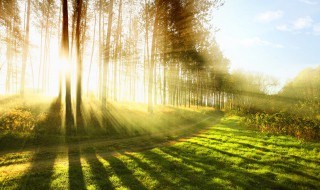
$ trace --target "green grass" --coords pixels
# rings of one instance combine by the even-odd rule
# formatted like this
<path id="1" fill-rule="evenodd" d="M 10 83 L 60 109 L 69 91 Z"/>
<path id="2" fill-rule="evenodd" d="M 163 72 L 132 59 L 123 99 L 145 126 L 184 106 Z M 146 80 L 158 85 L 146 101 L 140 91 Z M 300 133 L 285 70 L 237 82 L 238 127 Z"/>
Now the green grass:
<path id="1" fill-rule="evenodd" d="M 239 126 L 240 117 L 225 117 L 224 119 L 199 133 L 195 133 L 189 138 L 162 141 L 157 143 L 151 138 L 136 138 L 105 143 L 90 142 L 85 144 L 77 143 L 56 147 L 50 149 L 40 148 L 36 150 L 1 154 L 0 159 L 0 189 L 131 189 L 240 189 L 320 189 L 320 143 L 314 143 L 302 142 L 288 136 L 273 136 Z M 195 125 L 194 128 L 202 127 L 200 125 Z"/>
<path id="2" fill-rule="evenodd" d="M 147 139 L 153 138 L 154 140 L 167 138 L 167 140 L 196 132 L 199 128 L 208 126 L 209 123 L 222 116 L 222 112 L 217 112 L 210 108 L 180 108 L 160 105 L 156 106 L 153 114 L 147 113 L 147 104 L 113 102 L 108 104 L 108 111 L 105 115 L 100 111 L 101 105 L 95 100 L 84 99 L 82 113 L 84 118 L 81 122 L 84 128 L 83 132 L 79 133 L 75 136 L 65 138 L 64 132 L 65 130 L 62 124 L 64 106 L 58 103 L 54 99 L 39 97 L 28 97 L 24 98 L 16 97 L 9 97 L 0 99 L 2 105 L 0 108 L 0 151 L 9 150 L 18 150 L 42 146 L 51 146 L 64 145 L 66 140 L 70 142 L 77 141 L 111 141 L 119 139 L 131 139 L 135 137 L 144 137 Z M 104 117 L 110 122 L 107 127 L 103 124 Z M 22 132 L 22 125 L 25 129 L 32 125 L 32 129 L 27 129 Z M 195 125 L 199 126 L 196 128 L 192 127 Z"/>

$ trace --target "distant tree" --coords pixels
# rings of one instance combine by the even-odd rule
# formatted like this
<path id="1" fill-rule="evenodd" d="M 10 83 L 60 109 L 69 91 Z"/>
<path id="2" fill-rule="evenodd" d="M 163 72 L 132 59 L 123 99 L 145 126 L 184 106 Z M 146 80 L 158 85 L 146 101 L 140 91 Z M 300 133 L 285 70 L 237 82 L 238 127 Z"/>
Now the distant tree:
<path id="1" fill-rule="evenodd" d="M 22 38 L 21 33 L 20 26 L 20 21 L 18 1 L 16 0 L 2 0 L 3 12 L 1 12 L 5 21 L 6 35 L 6 45 L 7 49 L 6 56 L 7 65 L 6 84 L 6 92 L 11 94 L 14 90 L 14 86 L 16 87 L 15 91 L 16 90 L 18 85 L 18 80 L 17 61 L 13 61 L 14 58 L 17 58 L 17 55 L 20 50 Z"/>
<path id="2" fill-rule="evenodd" d="M 111 36 L 111 32 L 113 13 L 113 0 L 110 0 L 109 4 L 108 19 L 107 37 L 106 41 L 105 54 L 105 61 L 103 67 L 103 72 L 102 91 L 102 99 L 101 103 L 102 105 L 102 109 L 103 113 L 106 113 L 107 109 L 106 110 L 107 102 L 107 81 L 108 71 L 108 67 L 110 60 L 110 52 L 111 48 L 110 46 Z M 105 125 L 107 122 L 108 121 L 104 121 Z"/>
<path id="3" fill-rule="evenodd" d="M 20 90 L 21 95 L 24 95 L 25 89 L 25 83 L 26 67 L 27 57 L 29 50 L 29 36 L 30 14 L 31 0 L 28 0 L 27 5 L 27 13 L 25 33 L 24 47 L 22 61 L 22 65 L 21 82 L 21 92 Z"/>

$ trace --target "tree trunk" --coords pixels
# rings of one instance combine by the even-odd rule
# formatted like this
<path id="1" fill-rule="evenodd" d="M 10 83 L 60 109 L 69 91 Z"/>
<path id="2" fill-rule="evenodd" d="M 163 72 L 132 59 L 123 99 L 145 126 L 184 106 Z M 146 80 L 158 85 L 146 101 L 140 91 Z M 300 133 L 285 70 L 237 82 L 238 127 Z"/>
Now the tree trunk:
<path id="1" fill-rule="evenodd" d="M 94 26 L 93 39 L 91 51 L 91 54 L 89 66 L 88 76 L 87 83 L 87 95 L 89 95 L 89 90 L 90 86 L 89 88 L 90 80 L 91 70 L 93 58 L 94 51 L 95 41 L 96 25 L 96 15 L 95 13 Z"/>
<path id="2" fill-rule="evenodd" d="M 68 64 L 67 68 L 70 68 L 69 57 L 69 50 L 68 21 L 68 7 L 67 0 L 62 0 L 62 9 L 63 13 L 62 28 L 62 39 L 61 43 L 62 47 L 62 56 L 66 63 L 64 64 Z M 70 72 L 66 71 L 66 82 L 65 80 L 66 86 L 66 93 L 65 98 L 66 112 L 65 119 L 66 131 L 67 135 L 71 135 L 72 131 L 72 127 L 74 124 L 74 120 L 72 112 L 71 101 L 71 89 Z"/>
<path id="3" fill-rule="evenodd" d="M 156 40 L 157 36 L 159 15 L 159 8 L 160 7 L 156 6 L 156 13 L 155 18 L 153 30 L 152 44 L 151 49 L 151 63 L 149 69 L 149 76 L 148 93 L 148 109 L 149 113 L 153 113 L 153 100 L 152 102 L 153 88 L 154 76 L 155 60 Z M 158 1 L 156 1 L 156 5 L 158 4 Z"/>
<path id="4" fill-rule="evenodd" d="M 117 101 L 117 68 L 118 56 L 121 50 L 120 43 L 121 30 L 122 18 L 122 0 L 120 0 L 119 4 L 118 17 L 117 30 L 115 42 L 116 46 L 115 53 L 114 68 L 113 83 L 113 95 L 114 101 Z"/>
<path id="5" fill-rule="evenodd" d="M 28 0 L 27 7 L 27 14 L 26 29 L 25 40 L 24 44 L 24 48 L 22 60 L 22 66 L 21 83 L 21 92 L 20 90 L 21 95 L 24 95 L 25 91 L 25 83 L 26 65 L 27 57 L 29 49 L 29 32 L 30 14 L 30 4 L 31 0 Z"/>
<path id="6" fill-rule="evenodd" d="M 58 100 L 61 100 L 63 87 L 62 74 L 61 70 L 63 69 L 61 68 L 59 68 L 59 87 Z M 59 13 L 58 30 L 58 47 L 61 47 L 61 43 L 60 38 L 61 32 L 60 28 L 61 24 L 61 16 L 62 6 L 60 5 Z"/>
<path id="7" fill-rule="evenodd" d="M 81 30 L 80 28 L 82 16 L 82 8 L 83 0 L 77 0 L 76 3 L 76 28 L 75 32 L 76 48 L 77 76 L 77 81 L 76 100 L 76 111 L 77 129 L 82 128 L 80 123 L 82 115 L 81 114 L 82 94 L 82 64 L 80 46 L 80 35 Z"/>
<path id="8" fill-rule="evenodd" d="M 108 25 L 107 31 L 106 48 L 106 54 L 105 61 L 103 67 L 103 72 L 102 91 L 102 103 L 101 101 L 102 107 L 102 112 L 105 114 L 107 110 L 106 108 L 107 104 L 107 84 L 108 66 L 110 59 L 110 43 L 111 35 L 112 19 L 113 13 L 112 15 L 113 7 L 113 0 L 110 0 L 109 8 Z M 106 125 L 107 120 L 105 120 L 104 123 Z"/>
<path id="9" fill-rule="evenodd" d="M 12 33 L 11 18 L 8 18 L 6 21 L 6 25 L 7 41 L 7 50 L 6 54 L 7 64 L 6 84 L 6 92 L 7 94 L 10 93 L 11 90 L 10 85 L 11 87 L 12 75 Z"/>

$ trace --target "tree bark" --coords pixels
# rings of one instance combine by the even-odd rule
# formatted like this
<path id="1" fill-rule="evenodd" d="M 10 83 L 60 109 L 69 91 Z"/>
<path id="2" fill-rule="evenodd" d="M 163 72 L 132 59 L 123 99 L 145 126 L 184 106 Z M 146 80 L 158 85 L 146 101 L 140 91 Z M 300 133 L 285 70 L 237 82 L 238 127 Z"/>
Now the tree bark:
<path id="1" fill-rule="evenodd" d="M 148 109 L 149 113 L 153 113 L 153 103 L 152 99 L 153 91 L 154 75 L 155 59 L 156 42 L 158 27 L 159 13 L 158 1 L 156 1 L 156 12 L 154 24 L 153 31 L 152 43 L 151 50 L 151 61 L 149 69 L 149 76 L 148 93 Z"/>
<path id="2" fill-rule="evenodd" d="M 91 53 L 89 67 L 88 75 L 87 84 L 87 95 L 89 95 L 89 90 L 90 86 L 89 88 L 90 80 L 91 70 L 93 58 L 95 44 L 95 40 L 96 26 L 96 13 L 95 16 L 94 21 L 94 25 L 93 40 L 92 44 Z"/>
<path id="3" fill-rule="evenodd" d="M 80 28 L 82 16 L 82 8 L 83 0 L 77 0 L 76 3 L 76 27 L 75 32 L 76 48 L 76 52 L 77 72 L 77 81 L 76 100 L 76 115 L 77 127 L 78 129 L 81 128 L 81 123 L 80 123 L 82 115 L 81 114 L 82 94 L 82 64 L 80 46 L 80 36 L 81 30 Z"/>
<path id="4" fill-rule="evenodd" d="M 112 19 L 113 13 L 112 15 L 113 7 L 113 0 L 110 0 L 109 7 L 108 26 L 107 30 L 106 49 L 105 61 L 103 65 L 103 72 L 102 91 L 102 103 L 101 101 L 102 107 L 102 112 L 106 114 L 107 108 L 106 109 L 107 104 L 107 80 L 108 70 L 108 66 L 110 59 L 110 43 L 111 35 Z M 106 121 L 105 119 L 104 124 L 107 125 L 107 120 Z"/>
<path id="5" fill-rule="evenodd" d="M 68 7 L 67 0 L 62 0 L 62 9 L 63 13 L 62 26 L 62 38 L 61 43 L 62 47 L 62 55 L 63 59 L 65 59 L 67 65 L 67 69 L 69 67 L 70 69 L 69 56 L 69 45 L 68 18 Z M 74 120 L 72 112 L 71 101 L 71 89 L 70 72 L 66 71 L 66 81 L 65 79 L 66 87 L 65 103 L 66 107 L 65 119 L 66 131 L 67 135 L 71 135 L 72 131 L 72 127 L 74 124 Z"/>
<path id="6" fill-rule="evenodd" d="M 30 4 L 31 0 L 28 0 L 27 7 L 27 13 L 26 30 L 24 45 L 24 48 L 22 60 L 22 66 L 21 83 L 21 92 L 20 90 L 21 95 L 24 95 L 25 91 L 25 83 L 26 65 L 27 57 L 29 50 L 29 32 L 30 14 Z"/>

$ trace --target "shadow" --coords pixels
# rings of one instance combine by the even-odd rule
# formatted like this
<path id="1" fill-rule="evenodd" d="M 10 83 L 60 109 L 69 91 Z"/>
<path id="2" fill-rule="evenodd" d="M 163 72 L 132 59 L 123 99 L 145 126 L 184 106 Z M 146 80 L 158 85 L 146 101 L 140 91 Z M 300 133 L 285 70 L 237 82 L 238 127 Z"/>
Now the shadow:
<path id="1" fill-rule="evenodd" d="M 114 188 L 110 180 L 109 181 L 109 176 L 110 176 L 104 166 L 99 159 L 98 159 L 95 151 L 91 149 L 90 148 L 88 152 L 87 150 L 84 154 L 85 157 L 89 165 L 92 172 L 93 178 L 93 179 L 99 188 L 100 189 L 114 189 Z"/>
<path id="2" fill-rule="evenodd" d="M 35 129 L 35 133 L 40 134 L 61 134 L 62 114 L 61 109 L 62 107 L 60 99 L 56 98 L 51 104 L 48 111 L 47 111 L 46 115 L 42 116 L 45 118 L 41 118 L 37 125 Z"/>
<path id="3" fill-rule="evenodd" d="M 238 144 L 244 147 L 248 147 L 247 148 L 259 150 L 265 152 L 271 152 L 271 150 L 267 148 L 257 146 L 246 143 L 241 142 L 232 140 L 227 140 L 228 143 L 237 144 Z M 214 141 L 216 143 L 223 143 L 223 141 L 221 139 L 212 137 L 206 137 L 198 135 L 195 137 L 202 139 L 201 141 L 206 142 L 205 140 L 208 139 L 211 141 Z"/>
<path id="4" fill-rule="evenodd" d="M 75 145 L 75 144 L 71 146 L 69 144 L 68 149 L 68 159 L 69 167 L 68 171 L 69 179 L 69 189 L 72 190 L 82 190 L 86 189 L 84 181 L 84 178 L 82 170 L 81 162 L 80 160 L 81 156 L 80 149 L 79 145 Z"/>
<path id="5" fill-rule="evenodd" d="M 257 174 L 249 172 L 245 169 L 237 167 L 232 167 L 232 164 L 224 161 L 218 156 L 214 155 L 208 156 L 204 160 L 202 155 L 190 154 L 191 151 L 186 150 L 184 151 L 180 149 L 172 147 L 167 147 L 167 148 L 160 149 L 165 153 L 173 157 L 178 158 L 182 160 L 181 162 L 192 166 L 200 168 L 204 170 L 204 174 L 198 173 L 199 180 L 196 184 L 201 184 L 202 188 L 207 189 L 212 189 L 212 182 L 206 180 L 206 176 L 210 177 L 214 176 L 216 178 L 224 180 L 230 182 L 238 187 L 246 189 L 288 189 L 281 184 L 275 181 L 276 176 L 273 172 L 269 172 L 262 174 Z M 220 183 L 221 187 L 218 186 L 214 188 L 222 189 L 226 189 L 225 185 Z M 185 173 L 183 169 L 180 173 Z M 214 183 L 215 186 L 220 184 Z"/>
<path id="6" fill-rule="evenodd" d="M 104 159 L 108 161 L 111 167 L 119 178 L 123 184 L 125 186 L 129 188 L 129 189 L 138 190 L 147 190 L 147 188 L 138 180 L 134 177 L 132 171 L 130 171 L 127 167 L 120 159 L 115 156 L 111 156 L 107 157 L 104 157 Z"/>
<path id="7" fill-rule="evenodd" d="M 23 177 L 21 177 L 19 181 L 19 185 L 17 189 L 50 189 L 51 179 L 53 174 L 53 170 L 54 162 L 56 157 L 56 153 L 54 152 L 47 152 L 44 150 L 38 150 L 34 156 L 32 160 L 31 168 L 28 171 Z"/>
<path id="8" fill-rule="evenodd" d="M 159 171 L 158 171 L 154 168 L 148 164 L 144 162 L 140 159 L 130 154 L 125 153 L 124 155 L 131 159 L 132 160 L 136 163 L 137 163 L 139 167 L 148 172 L 152 178 L 156 179 L 161 185 L 161 188 L 166 189 L 170 189 L 174 184 L 170 181 L 166 179 L 163 175 L 161 175 Z"/>
<path id="9" fill-rule="evenodd" d="M 199 167 L 194 164 L 189 162 L 185 162 L 185 160 L 181 161 L 181 156 L 173 156 L 172 159 L 167 158 L 162 154 L 151 151 L 143 152 L 143 156 L 148 160 L 152 162 L 157 165 L 158 170 L 162 171 L 161 176 L 165 177 L 171 180 L 167 184 L 167 181 L 158 181 L 163 185 L 169 187 L 169 189 L 221 189 L 224 187 L 215 183 L 214 187 L 210 182 L 208 174 L 210 174 L 204 169 L 194 169 Z M 217 174 L 213 169 L 210 173 L 211 176 L 217 176 Z M 218 164 L 221 162 L 217 162 L 213 164 Z M 153 171 L 158 172 L 154 168 Z M 159 149 L 162 151 L 164 149 Z"/>

